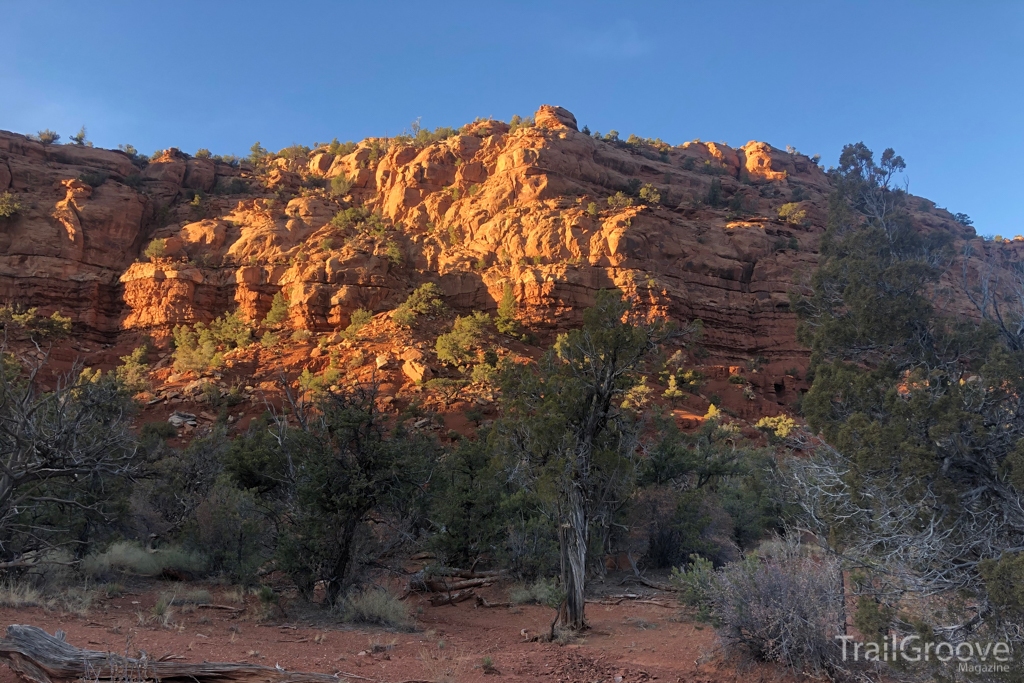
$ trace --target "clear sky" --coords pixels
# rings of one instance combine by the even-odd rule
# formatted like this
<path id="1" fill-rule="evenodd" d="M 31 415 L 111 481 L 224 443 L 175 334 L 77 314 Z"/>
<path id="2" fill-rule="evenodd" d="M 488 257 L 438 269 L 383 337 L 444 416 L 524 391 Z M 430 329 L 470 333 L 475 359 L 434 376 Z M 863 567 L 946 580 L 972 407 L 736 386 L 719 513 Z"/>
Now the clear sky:
<path id="1" fill-rule="evenodd" d="M 890 145 L 907 160 L 911 191 L 973 218 L 980 234 L 1024 234 L 1024 134 L 1021 129 L 1024 83 L 1024 2 L 975 0 L 880 1 L 780 0 L 641 3 L 494 2 L 408 3 L 244 0 L 52 2 L 44 0 L 0 0 L 0 128 L 26 133 L 49 127 L 68 137 L 84 124 L 97 146 L 132 143 L 143 153 L 170 146 L 244 155 L 255 140 L 274 150 L 291 144 L 399 133 L 418 117 L 424 126 L 460 125 L 479 116 L 529 115 L 542 103 L 562 104 L 592 129 L 660 138 L 674 144 L 695 138 L 737 145 L 755 139 L 821 156 L 826 165 L 834 164 L 843 144 L 862 140 L 878 153 Z"/>

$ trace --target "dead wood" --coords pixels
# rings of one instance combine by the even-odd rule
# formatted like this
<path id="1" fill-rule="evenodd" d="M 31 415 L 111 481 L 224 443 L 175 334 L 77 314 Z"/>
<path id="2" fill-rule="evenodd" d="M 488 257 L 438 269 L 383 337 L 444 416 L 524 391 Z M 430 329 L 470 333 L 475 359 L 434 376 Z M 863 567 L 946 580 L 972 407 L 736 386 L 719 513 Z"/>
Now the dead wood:
<path id="1" fill-rule="evenodd" d="M 441 594 L 435 595 L 430 598 L 431 605 L 438 606 L 449 604 L 453 605 L 471 598 L 475 597 L 475 592 L 471 589 L 448 594 Z"/>
<path id="2" fill-rule="evenodd" d="M 670 585 L 662 584 L 657 583 L 638 574 L 633 576 L 627 576 L 621 583 L 625 583 L 634 581 L 655 589 L 660 591 L 669 592 L 678 592 L 678 589 Z"/>
<path id="3" fill-rule="evenodd" d="M 10 625 L 0 643 L 0 659 L 22 678 L 33 683 L 52 683 L 56 681 L 86 680 L 96 683 L 140 683 L 148 681 L 165 681 L 185 683 L 202 683 L 218 681 L 244 681 L 248 683 L 338 683 L 339 679 L 332 675 L 291 671 L 246 663 L 187 663 L 165 659 L 131 658 L 112 653 L 81 649 L 66 643 L 62 630 L 52 635 L 37 627 L 26 625 Z"/>
<path id="4" fill-rule="evenodd" d="M 486 608 L 507 608 L 511 607 L 512 603 L 510 602 L 503 602 L 491 603 L 481 596 L 476 596 L 476 606 Z"/>

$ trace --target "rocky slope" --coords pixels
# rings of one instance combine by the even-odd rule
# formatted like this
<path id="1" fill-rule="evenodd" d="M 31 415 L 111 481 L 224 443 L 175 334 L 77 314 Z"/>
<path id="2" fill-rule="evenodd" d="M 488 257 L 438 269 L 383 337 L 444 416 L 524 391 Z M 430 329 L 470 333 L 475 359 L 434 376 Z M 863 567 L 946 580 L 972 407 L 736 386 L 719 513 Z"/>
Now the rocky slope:
<path id="1" fill-rule="evenodd" d="M 599 288 L 618 287 L 672 319 L 703 319 L 707 362 L 726 366 L 755 358 L 776 368 L 775 379 L 762 382 L 768 395 L 786 384 L 781 369 L 803 365 L 807 352 L 797 344 L 788 294 L 805 286 L 816 263 L 818 243 L 824 230 L 829 180 L 815 160 L 755 141 L 738 148 L 696 141 L 673 147 L 658 141 L 597 139 L 578 130 L 574 116 L 562 108 L 544 105 L 529 126 L 478 120 L 443 140 L 420 145 L 409 139 L 368 139 L 335 155 L 325 146 L 305 154 L 268 158 L 259 168 L 188 156 L 172 148 L 145 164 L 122 152 L 72 145 L 44 145 L 19 134 L 0 132 L 0 193 L 11 191 L 22 207 L 17 216 L 0 222 L 0 299 L 72 315 L 79 338 L 109 346 L 144 333 L 164 343 L 173 324 L 207 321 L 236 307 L 248 320 L 263 320 L 277 291 L 286 295 L 292 328 L 324 333 L 345 327 L 357 307 L 386 314 L 422 282 L 436 281 L 454 309 L 494 311 L 506 287 L 512 287 L 525 325 L 539 335 L 575 324 Z M 927 200 L 912 197 L 913 217 L 920 230 L 946 230 L 981 254 L 998 247 L 1016 261 L 1019 243 L 993 246 Z M 381 215 L 370 228 L 331 219 L 352 206 Z M 791 222 L 779 218 L 779 207 L 797 201 L 804 220 Z M 163 255 L 149 259 L 141 253 L 154 240 L 162 240 Z"/>

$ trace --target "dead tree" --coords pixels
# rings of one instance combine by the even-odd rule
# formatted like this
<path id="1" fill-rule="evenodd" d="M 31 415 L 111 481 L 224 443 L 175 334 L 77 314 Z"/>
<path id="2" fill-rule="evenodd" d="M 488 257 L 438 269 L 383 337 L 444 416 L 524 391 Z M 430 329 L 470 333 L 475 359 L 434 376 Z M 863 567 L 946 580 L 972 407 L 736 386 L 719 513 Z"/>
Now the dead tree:
<path id="1" fill-rule="evenodd" d="M 188 663 L 166 659 L 132 658 L 113 653 L 80 649 L 65 642 L 63 632 L 59 631 L 52 635 L 37 627 L 26 625 L 12 625 L 7 628 L 5 637 L 0 640 L 0 659 L 23 679 L 32 683 L 54 683 L 58 681 L 128 682 L 161 681 L 188 683 L 205 683 L 217 681 L 243 681 L 255 683 L 338 683 L 339 678 L 333 675 L 288 671 L 281 668 L 244 663 Z"/>

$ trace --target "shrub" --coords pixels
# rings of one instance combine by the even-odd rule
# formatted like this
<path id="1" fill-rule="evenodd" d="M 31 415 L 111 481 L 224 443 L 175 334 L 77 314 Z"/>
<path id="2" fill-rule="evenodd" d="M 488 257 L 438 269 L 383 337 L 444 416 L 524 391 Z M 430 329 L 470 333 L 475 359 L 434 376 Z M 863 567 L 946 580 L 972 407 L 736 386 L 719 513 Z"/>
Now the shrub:
<path id="1" fill-rule="evenodd" d="M 282 292 L 278 291 L 273 298 L 271 307 L 263 321 L 264 326 L 276 326 L 288 319 L 288 305 Z"/>
<path id="2" fill-rule="evenodd" d="M 714 586 L 715 574 L 712 562 L 698 555 L 690 554 L 690 567 L 682 568 L 673 568 L 670 582 L 678 591 L 678 598 L 681 603 L 697 608 L 700 620 L 707 620 L 710 616 L 712 605 L 712 593 Z"/>
<path id="3" fill-rule="evenodd" d="M 678 381 L 676 375 L 673 374 L 668 377 L 668 388 L 663 392 L 662 396 L 667 399 L 671 400 L 680 398 L 684 396 L 684 392 L 678 388 Z"/>
<path id="4" fill-rule="evenodd" d="M 166 570 L 194 573 L 201 572 L 205 567 L 205 560 L 202 556 L 182 550 L 179 546 L 172 546 L 152 551 L 145 549 L 137 543 L 126 541 L 114 542 L 105 552 L 86 556 L 82 562 L 82 571 L 91 576 L 101 578 L 115 571 L 150 576 L 158 575 Z"/>
<path id="5" fill-rule="evenodd" d="M 330 188 L 331 186 L 331 193 L 336 196 L 342 196 L 346 195 L 351 191 L 352 183 L 348 178 L 343 175 L 338 175 L 331 179 Z"/>
<path id="6" fill-rule="evenodd" d="M 792 418 L 786 415 L 779 415 L 772 417 L 766 416 L 759 419 L 754 426 L 758 429 L 768 432 L 779 438 L 787 438 L 791 432 L 796 429 L 796 423 Z"/>
<path id="7" fill-rule="evenodd" d="M 268 348 L 278 344 L 280 340 L 279 336 L 270 331 L 266 331 L 260 338 L 260 343 L 264 348 Z"/>
<path id="8" fill-rule="evenodd" d="M 721 203 L 722 187 L 721 181 L 717 178 L 712 179 L 712 180 L 705 198 L 705 203 L 712 208 L 717 207 Z"/>
<path id="9" fill-rule="evenodd" d="M 840 635 L 843 611 L 839 565 L 829 557 L 810 557 L 795 540 L 788 540 L 775 547 L 768 557 L 750 556 L 719 571 L 711 586 L 712 613 L 719 625 L 719 633 L 727 644 L 744 648 L 757 659 L 784 664 L 804 674 L 832 675 L 843 669 L 835 636 Z"/>
<path id="10" fill-rule="evenodd" d="M 374 625 L 405 630 L 411 627 L 410 616 L 406 605 L 390 593 L 381 589 L 368 589 L 349 596 L 344 602 L 342 611 L 344 620 L 350 623 Z"/>
<path id="11" fill-rule="evenodd" d="M 361 308 L 354 310 L 350 317 L 350 323 L 342 334 L 348 339 L 354 339 L 362 328 L 372 321 L 373 317 L 373 312 Z"/>
<path id="12" fill-rule="evenodd" d="M 509 598 L 511 602 L 518 605 L 525 604 L 537 604 L 557 608 L 564 598 L 564 592 L 557 584 L 554 579 L 539 579 L 531 584 L 520 585 L 512 588 L 509 593 Z"/>
<path id="13" fill-rule="evenodd" d="M 439 395 L 445 406 L 449 406 L 457 400 L 460 394 L 469 382 L 465 380 L 448 378 L 437 378 L 429 380 L 425 386 L 431 391 Z"/>
<path id="14" fill-rule="evenodd" d="M 31 308 L 24 310 L 14 306 L 0 306 L 0 329 L 6 329 L 8 325 L 14 325 L 28 332 L 31 336 L 52 337 L 64 337 L 70 333 L 72 328 L 72 321 L 70 317 L 64 316 L 58 311 L 54 311 L 49 318 L 38 317 L 37 308 Z"/>
<path id="15" fill-rule="evenodd" d="M 122 364 L 114 369 L 115 379 L 127 389 L 133 393 L 147 390 L 150 386 L 147 375 L 149 368 L 147 361 L 148 348 L 145 345 L 135 348 L 131 354 L 120 357 Z"/>
<path id="16" fill-rule="evenodd" d="M 436 339 L 435 350 L 440 361 L 453 365 L 464 365 L 475 359 L 476 355 L 474 350 L 486 325 L 490 322 L 489 315 L 477 311 L 470 315 L 457 317 L 450 332 L 441 335 Z"/>
<path id="17" fill-rule="evenodd" d="M 799 204 L 795 202 L 791 202 L 782 205 L 779 210 L 778 214 L 779 218 L 784 220 L 788 223 L 795 225 L 803 225 L 806 219 L 806 211 L 801 209 Z"/>
<path id="18" fill-rule="evenodd" d="M 205 148 L 201 148 L 197 150 L 194 156 L 199 159 L 210 159 L 212 156 L 210 150 Z"/>
<path id="19" fill-rule="evenodd" d="M 968 214 L 959 212 L 954 214 L 953 215 L 953 220 L 962 225 L 966 227 L 970 227 L 973 226 L 973 221 Z"/>
<path id="20" fill-rule="evenodd" d="M 294 331 L 291 336 L 292 341 L 303 342 L 308 341 L 312 336 L 312 331 L 305 329 L 300 329 Z"/>
<path id="21" fill-rule="evenodd" d="M 75 145 L 82 146 L 86 145 L 88 141 L 86 137 L 86 129 L 84 124 L 77 133 L 70 138 Z"/>
<path id="22" fill-rule="evenodd" d="M 403 258 L 401 250 L 397 243 L 392 240 L 388 240 L 384 246 L 384 254 L 390 263 L 398 267 L 403 262 Z"/>
<path id="23" fill-rule="evenodd" d="M 509 133 L 513 133 L 522 128 L 534 127 L 534 121 L 532 117 L 523 118 L 518 115 L 513 115 L 510 121 Z"/>
<path id="24" fill-rule="evenodd" d="M 661 203 L 661 193 L 652 184 L 648 183 L 642 186 L 639 191 L 639 196 L 649 204 L 655 205 Z"/>
<path id="25" fill-rule="evenodd" d="M 7 219 L 11 218 L 20 212 L 21 206 L 14 194 L 7 191 L 0 194 L 0 219 Z"/>
<path id="26" fill-rule="evenodd" d="M 594 202 L 589 202 L 586 209 L 588 215 L 592 217 L 597 217 L 599 214 L 599 210 L 597 204 Z"/>
<path id="27" fill-rule="evenodd" d="M 502 299 L 499 303 L 495 325 L 498 332 L 504 334 L 514 334 L 518 327 L 518 322 L 516 318 L 516 301 L 512 286 L 507 282 L 503 287 Z"/>
<path id="28" fill-rule="evenodd" d="M 36 139 L 44 145 L 49 145 L 57 142 L 60 138 L 59 134 L 49 129 L 44 129 L 37 132 Z"/>
<path id="29" fill-rule="evenodd" d="M 79 180 L 93 188 L 99 187 L 101 185 L 107 180 L 109 176 L 107 173 L 100 171 L 86 171 L 81 173 L 78 177 Z"/>
<path id="30" fill-rule="evenodd" d="M 219 317 L 208 326 L 200 322 L 191 327 L 184 325 L 175 326 L 173 330 L 174 346 L 174 368 L 179 371 L 193 370 L 198 371 L 222 365 L 223 352 L 238 347 L 248 346 L 252 340 L 252 329 L 236 312 Z"/>
<path id="31" fill-rule="evenodd" d="M 166 251 L 166 240 L 158 238 L 151 241 L 144 251 L 144 255 L 152 261 L 163 257 Z"/>
<path id="32" fill-rule="evenodd" d="M 243 194 L 248 191 L 248 184 L 240 178 L 226 178 L 222 177 L 218 179 L 212 193 L 222 195 Z"/>
<path id="33" fill-rule="evenodd" d="M 609 207 L 613 209 L 626 208 L 633 205 L 633 199 L 622 192 L 618 191 L 613 195 L 607 198 L 607 203 Z"/>
<path id="34" fill-rule="evenodd" d="M 474 365 L 471 374 L 471 381 L 475 383 L 480 383 L 490 385 L 496 383 L 498 378 L 498 370 L 496 367 L 485 362 Z"/>
<path id="35" fill-rule="evenodd" d="M 233 581 L 245 584 L 254 584 L 259 568 L 271 558 L 273 550 L 266 541 L 272 537 L 271 525 L 254 491 L 240 489 L 226 475 L 220 475 L 202 501 L 195 509 L 194 520 L 187 532 L 190 546 L 201 548 L 208 554 L 209 570 L 225 574 Z"/>
<path id="36" fill-rule="evenodd" d="M 259 166 L 270 154 L 269 150 L 263 147 L 259 141 L 257 141 L 251 146 L 248 160 L 255 166 Z"/>
<path id="37" fill-rule="evenodd" d="M 344 143 L 339 142 L 337 138 L 334 138 L 328 146 L 328 150 L 329 152 L 338 156 L 344 156 L 353 152 L 357 149 L 358 145 L 354 142 L 349 141 Z"/>
<path id="38" fill-rule="evenodd" d="M 405 327 L 410 327 L 414 322 L 417 315 L 438 314 L 445 311 L 446 307 L 442 299 L 442 293 L 439 287 L 434 283 L 425 283 L 418 288 L 397 308 L 392 317 L 396 324 Z"/>

